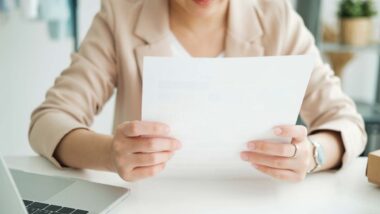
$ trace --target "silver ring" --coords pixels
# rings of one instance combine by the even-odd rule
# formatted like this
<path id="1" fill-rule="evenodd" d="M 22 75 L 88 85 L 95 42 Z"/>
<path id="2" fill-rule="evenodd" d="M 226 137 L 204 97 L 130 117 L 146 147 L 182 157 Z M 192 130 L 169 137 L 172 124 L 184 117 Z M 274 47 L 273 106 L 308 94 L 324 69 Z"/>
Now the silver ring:
<path id="1" fill-rule="evenodd" d="M 296 144 L 292 143 L 291 143 L 294 147 L 295 149 L 294 154 L 289 158 L 295 158 L 297 156 L 298 146 Z"/>

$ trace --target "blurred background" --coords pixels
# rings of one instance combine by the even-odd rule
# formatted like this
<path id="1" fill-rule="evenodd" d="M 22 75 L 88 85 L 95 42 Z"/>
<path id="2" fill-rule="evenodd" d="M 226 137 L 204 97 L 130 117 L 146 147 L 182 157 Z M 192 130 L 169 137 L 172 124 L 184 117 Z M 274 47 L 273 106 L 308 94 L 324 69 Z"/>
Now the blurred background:
<path id="1" fill-rule="evenodd" d="M 85 36 L 94 16 L 100 7 L 100 0 L 0 0 L 0 128 L 0 152 L 4 155 L 17 155 L 34 154 L 28 144 L 27 132 L 32 110 L 42 102 L 46 92 L 53 84 L 55 79 L 70 63 L 70 54 L 76 50 Z M 333 67 L 337 75 L 341 77 L 343 90 L 354 99 L 361 114 L 365 118 L 369 141 L 365 154 L 370 151 L 380 148 L 380 33 L 380 15 L 376 12 L 380 10 L 380 0 L 365 1 L 354 0 L 289 0 L 300 14 L 308 27 L 314 35 L 327 63 Z M 111 99 L 93 125 L 93 129 L 101 133 L 111 133 L 114 104 L 114 99 Z"/>

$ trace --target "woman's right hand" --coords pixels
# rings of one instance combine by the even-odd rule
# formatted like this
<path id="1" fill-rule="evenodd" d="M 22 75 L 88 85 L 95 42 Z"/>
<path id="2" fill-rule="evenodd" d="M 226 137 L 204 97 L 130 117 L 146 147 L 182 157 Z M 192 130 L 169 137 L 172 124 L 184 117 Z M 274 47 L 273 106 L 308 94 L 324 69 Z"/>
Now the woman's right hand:
<path id="1" fill-rule="evenodd" d="M 162 123 L 138 121 L 134 121 L 130 122 L 126 122 L 118 126 L 112 142 L 110 156 L 111 154 L 112 170 L 118 173 L 123 180 L 130 181 L 134 181 L 154 176 L 164 169 L 167 161 L 169 161 L 174 154 L 181 146 L 179 141 L 169 136 L 169 127 Z"/>

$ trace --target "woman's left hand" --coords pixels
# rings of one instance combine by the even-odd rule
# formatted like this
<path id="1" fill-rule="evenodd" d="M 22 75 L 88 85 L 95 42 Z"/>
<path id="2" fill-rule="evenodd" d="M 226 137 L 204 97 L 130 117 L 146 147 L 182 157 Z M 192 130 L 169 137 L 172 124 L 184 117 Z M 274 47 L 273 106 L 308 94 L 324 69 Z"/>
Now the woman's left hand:
<path id="1" fill-rule="evenodd" d="M 241 152 L 241 158 L 246 161 L 250 162 L 256 169 L 275 178 L 288 181 L 297 182 L 304 180 L 307 172 L 315 166 L 313 155 L 313 148 L 307 137 L 307 129 L 303 126 L 281 126 L 277 127 L 273 130 L 275 135 L 283 137 L 292 137 L 291 144 L 278 143 L 260 140 L 254 141 L 248 143 L 248 151 Z"/>

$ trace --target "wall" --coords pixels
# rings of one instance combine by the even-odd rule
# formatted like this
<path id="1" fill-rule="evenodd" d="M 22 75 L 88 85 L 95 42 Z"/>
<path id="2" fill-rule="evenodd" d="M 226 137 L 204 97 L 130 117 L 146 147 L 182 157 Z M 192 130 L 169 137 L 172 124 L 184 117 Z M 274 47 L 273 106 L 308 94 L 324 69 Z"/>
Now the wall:
<path id="1" fill-rule="evenodd" d="M 0 17 L 0 83 L 1 87 L 0 94 L 1 101 L 0 110 L 0 152 L 4 154 L 9 154 L 16 155 L 33 153 L 28 145 L 27 132 L 30 119 L 30 114 L 35 107 L 43 101 L 47 89 L 52 85 L 54 80 L 65 67 L 69 64 L 70 54 L 73 48 L 73 43 L 72 39 L 66 39 L 59 41 L 52 41 L 48 38 L 46 23 L 35 21 L 31 21 L 24 19 L 18 11 L 11 13 L 9 18 Z"/>
<path id="2" fill-rule="evenodd" d="M 378 65 L 379 53 L 375 51 L 363 51 L 358 53 L 354 59 L 349 63 L 344 71 L 342 79 L 342 86 L 345 92 L 355 99 L 358 100 L 370 103 L 373 103 L 375 99 L 378 70 Z M 332 26 L 338 26 L 338 22 L 336 16 L 338 8 L 338 4 L 341 0 L 324 0 L 322 7 L 322 22 Z M 378 15 L 374 20 L 374 38 L 380 41 L 380 16 Z M 373 0 L 376 4 L 379 12 L 380 10 L 380 0 Z"/>
<path id="3" fill-rule="evenodd" d="M 11 155 L 32 154 L 33 152 L 29 146 L 27 135 L 31 111 L 44 100 L 45 92 L 53 85 L 55 78 L 70 64 L 70 56 L 73 51 L 73 39 L 68 38 L 57 41 L 52 41 L 48 36 L 46 23 L 33 20 L 28 20 L 22 16 L 21 11 L 13 11 L 8 17 L 0 16 L 0 23 L 0 97 L 2 101 L 0 107 L 0 153 L 7 155 Z M 79 5 L 80 13 L 78 20 L 80 31 L 80 39 L 83 39 L 92 22 L 93 17 L 100 7 L 99 0 L 81 0 Z M 103 133 L 111 133 L 112 120 L 113 116 L 114 97 L 109 103 L 105 106 L 100 116 L 96 118 L 92 127 L 95 131 Z"/>

